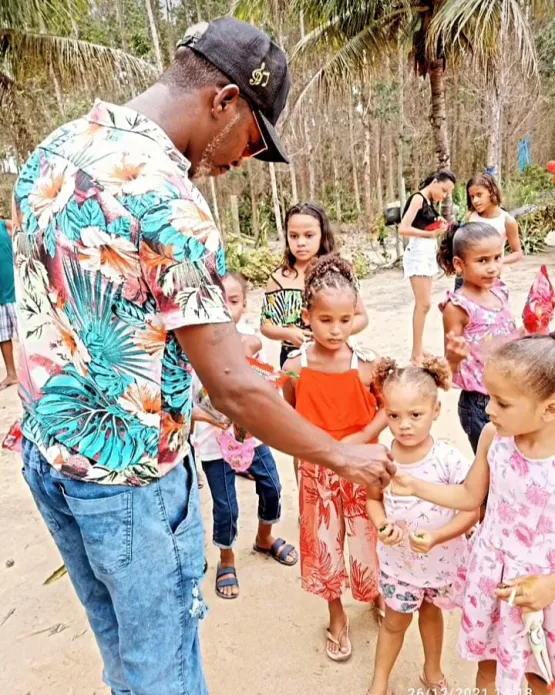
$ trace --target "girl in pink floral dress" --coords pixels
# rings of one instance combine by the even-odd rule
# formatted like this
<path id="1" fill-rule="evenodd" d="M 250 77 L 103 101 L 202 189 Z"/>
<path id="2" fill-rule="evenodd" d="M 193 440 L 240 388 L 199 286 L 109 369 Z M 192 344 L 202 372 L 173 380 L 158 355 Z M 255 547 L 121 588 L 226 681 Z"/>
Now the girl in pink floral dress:
<path id="1" fill-rule="evenodd" d="M 464 534 L 477 520 L 477 512 L 458 513 L 413 497 L 398 497 L 388 490 L 383 494 L 378 489 L 369 489 L 367 507 L 370 518 L 379 531 L 378 553 L 380 569 L 380 587 L 386 603 L 385 618 L 381 626 L 377 644 L 373 680 L 368 695 L 386 695 L 389 691 L 389 678 L 401 649 L 406 631 L 417 613 L 424 651 L 424 664 L 421 674 L 421 681 L 426 691 L 449 692 L 449 687 L 443 673 L 441 663 L 444 628 L 442 610 L 455 608 L 454 595 L 458 565 L 468 548 Z M 433 440 L 431 429 L 440 412 L 438 388 L 449 389 L 452 374 L 446 360 L 424 357 L 421 368 L 412 366 L 400 370 L 392 360 L 382 359 L 375 366 L 377 390 L 382 393 L 383 404 L 389 427 L 394 436 L 391 451 L 398 469 L 409 472 L 417 478 L 435 483 L 450 484 L 463 482 L 470 470 L 470 462 L 447 441 Z"/>
<path id="2" fill-rule="evenodd" d="M 534 695 L 548 692 L 524 631 L 523 610 L 544 610 L 544 628 L 547 638 L 548 659 L 555 670 L 555 475 L 555 334 L 548 336 L 529 336 L 504 344 L 493 353 L 487 362 L 484 377 L 490 398 L 487 410 L 491 420 L 482 433 L 475 461 L 465 482 L 461 485 L 438 486 L 403 474 L 396 476 L 393 486 L 396 494 L 413 495 L 448 508 L 472 510 L 478 506 L 489 492 L 485 520 L 476 535 L 468 567 L 459 650 L 463 658 L 478 662 L 477 688 L 482 692 L 516 695 L 522 694 L 522 680 L 525 675 Z"/>

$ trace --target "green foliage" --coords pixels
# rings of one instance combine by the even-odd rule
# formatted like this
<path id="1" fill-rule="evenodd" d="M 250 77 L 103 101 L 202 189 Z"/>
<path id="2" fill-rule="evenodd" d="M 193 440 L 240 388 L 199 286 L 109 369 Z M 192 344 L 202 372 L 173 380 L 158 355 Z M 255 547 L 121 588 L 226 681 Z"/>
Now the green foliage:
<path id="1" fill-rule="evenodd" d="M 508 182 L 505 186 L 506 199 L 507 203 L 504 207 L 519 207 L 525 205 L 541 203 L 543 198 L 549 193 L 554 191 L 552 176 L 543 168 L 537 165 L 533 165 L 526 168 L 523 173 Z"/>
<path id="2" fill-rule="evenodd" d="M 555 229 L 555 204 L 549 204 L 541 207 L 533 213 L 519 218 L 519 227 L 523 249 L 526 255 L 541 253 L 547 250 L 545 240 L 548 234 Z"/>
<path id="3" fill-rule="evenodd" d="M 352 257 L 352 262 L 353 268 L 358 279 L 361 280 L 367 277 L 370 273 L 371 267 L 371 263 L 369 257 L 366 252 L 359 248 L 353 252 Z"/>
<path id="4" fill-rule="evenodd" d="M 233 235 L 229 235 L 226 239 L 226 261 L 228 270 L 232 272 L 240 272 L 254 285 L 258 286 L 263 285 L 267 282 L 272 272 L 280 264 L 280 257 L 274 253 L 266 246 L 262 246 L 258 248 L 254 249 L 251 244 L 245 242 L 245 240 Z"/>

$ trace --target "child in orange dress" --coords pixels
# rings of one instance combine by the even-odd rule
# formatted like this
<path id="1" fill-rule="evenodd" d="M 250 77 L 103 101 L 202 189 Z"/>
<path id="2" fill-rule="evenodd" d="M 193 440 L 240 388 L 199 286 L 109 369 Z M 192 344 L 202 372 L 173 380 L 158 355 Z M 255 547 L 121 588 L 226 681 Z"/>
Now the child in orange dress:
<path id="1" fill-rule="evenodd" d="M 386 427 L 386 420 L 370 387 L 374 378 L 372 363 L 357 353 L 347 342 L 351 334 L 358 296 L 356 277 L 350 265 L 337 254 L 330 254 L 317 259 L 306 272 L 303 320 L 311 329 L 315 341 L 285 362 L 284 370 L 293 376 L 284 386 L 284 395 L 301 415 L 339 440 L 347 439 L 357 442 L 376 441 L 378 434 Z M 300 534 L 301 572 L 303 589 L 328 601 L 330 620 L 327 632 L 326 653 L 333 661 L 346 661 L 350 656 L 349 622 L 341 601 L 344 589 L 350 585 L 353 596 L 358 601 L 380 605 L 376 548 L 377 533 L 366 513 L 366 487 L 346 481 L 330 470 L 302 460 L 299 471 L 301 529 Z M 343 549 L 346 535 L 348 540 L 350 563 L 350 579 L 346 569 Z"/>

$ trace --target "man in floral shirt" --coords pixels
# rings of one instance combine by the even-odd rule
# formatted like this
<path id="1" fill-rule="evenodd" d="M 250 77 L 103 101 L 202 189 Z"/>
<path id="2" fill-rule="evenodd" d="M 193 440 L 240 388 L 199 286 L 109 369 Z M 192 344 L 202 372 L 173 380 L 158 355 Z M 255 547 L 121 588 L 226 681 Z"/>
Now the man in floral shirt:
<path id="1" fill-rule="evenodd" d="M 284 53 L 261 32 L 232 18 L 194 26 L 179 46 L 174 63 L 151 88 L 124 107 L 98 102 L 88 115 L 57 130 L 38 147 L 21 170 L 14 194 L 14 241 L 22 354 L 19 376 L 24 415 L 22 419 L 24 476 L 63 558 L 103 654 L 105 681 L 117 695 L 201 695 L 206 692 L 198 645 L 198 621 L 205 611 L 199 587 L 204 565 L 203 534 L 194 466 L 189 463 L 187 442 L 191 416 L 191 364 L 207 388 L 216 407 L 270 445 L 337 470 L 357 482 L 386 483 L 392 470 L 386 453 L 380 447 L 342 446 L 301 419 L 249 368 L 223 299 L 221 278 L 225 271 L 224 251 L 209 208 L 189 178 L 224 173 L 252 155 L 267 161 L 288 161 L 273 128 L 285 104 L 291 80 Z"/>

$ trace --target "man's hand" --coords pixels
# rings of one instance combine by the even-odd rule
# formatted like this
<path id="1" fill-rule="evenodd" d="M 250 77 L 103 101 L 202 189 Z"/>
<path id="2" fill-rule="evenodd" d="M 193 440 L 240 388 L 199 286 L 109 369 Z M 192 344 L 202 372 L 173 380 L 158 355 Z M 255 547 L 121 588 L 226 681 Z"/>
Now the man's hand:
<path id="1" fill-rule="evenodd" d="M 543 610 L 552 604 L 555 599 L 555 574 L 541 576 L 535 575 L 517 578 L 517 579 L 505 581 L 501 588 L 495 589 L 495 594 L 504 601 L 509 601 L 513 595 L 513 603 L 527 611 L 532 611 Z"/>
<path id="2" fill-rule="evenodd" d="M 379 530 L 378 538 L 384 545 L 391 546 L 395 546 L 402 542 L 404 535 L 403 529 L 394 522 L 387 520 L 385 520 Z"/>
<path id="3" fill-rule="evenodd" d="M 437 537 L 432 531 L 418 531 L 409 534 L 409 538 L 410 546 L 413 552 L 421 554 L 427 554 L 434 548 L 437 543 Z"/>
<path id="4" fill-rule="evenodd" d="M 392 462 L 391 454 L 383 445 L 375 444 L 360 445 L 344 443 L 341 449 L 341 454 L 344 458 L 345 463 L 338 472 L 341 476 L 354 483 L 372 487 L 378 487 L 382 489 L 388 486 L 392 477 L 396 472 L 396 468 Z"/>

